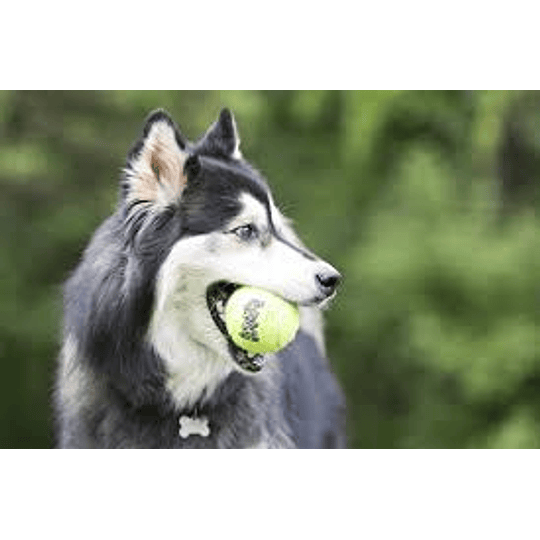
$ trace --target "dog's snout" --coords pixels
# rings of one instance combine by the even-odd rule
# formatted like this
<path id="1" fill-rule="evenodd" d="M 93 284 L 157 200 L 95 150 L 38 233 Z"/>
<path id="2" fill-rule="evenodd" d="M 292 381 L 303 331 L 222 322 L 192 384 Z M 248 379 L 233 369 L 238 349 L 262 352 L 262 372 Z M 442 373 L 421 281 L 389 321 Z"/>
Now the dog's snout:
<path id="1" fill-rule="evenodd" d="M 320 271 L 316 274 L 315 278 L 320 291 L 324 293 L 327 297 L 334 293 L 341 279 L 341 274 L 334 269 L 328 270 Z"/>

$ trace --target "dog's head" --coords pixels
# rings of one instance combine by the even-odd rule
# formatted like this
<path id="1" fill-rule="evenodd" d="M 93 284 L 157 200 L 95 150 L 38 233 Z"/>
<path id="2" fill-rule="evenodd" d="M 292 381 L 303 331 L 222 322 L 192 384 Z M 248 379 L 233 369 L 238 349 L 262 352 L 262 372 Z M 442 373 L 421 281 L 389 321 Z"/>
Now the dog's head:
<path id="1" fill-rule="evenodd" d="M 264 358 L 248 354 L 234 345 L 227 335 L 221 316 L 223 303 L 238 285 L 249 285 L 263 288 L 299 305 L 314 305 L 322 303 L 334 294 L 340 275 L 334 268 L 311 253 L 299 241 L 288 222 L 276 207 L 266 181 L 242 157 L 234 118 L 226 108 L 201 139 L 194 143 L 188 142 L 168 115 L 162 111 L 155 112 L 147 120 L 142 136 L 129 153 L 122 181 L 121 209 L 125 225 L 125 241 L 136 263 L 133 271 L 155 275 L 153 305 L 148 339 L 169 365 L 186 360 L 179 357 L 195 345 L 209 352 L 208 357 L 253 372 L 261 368 Z"/>

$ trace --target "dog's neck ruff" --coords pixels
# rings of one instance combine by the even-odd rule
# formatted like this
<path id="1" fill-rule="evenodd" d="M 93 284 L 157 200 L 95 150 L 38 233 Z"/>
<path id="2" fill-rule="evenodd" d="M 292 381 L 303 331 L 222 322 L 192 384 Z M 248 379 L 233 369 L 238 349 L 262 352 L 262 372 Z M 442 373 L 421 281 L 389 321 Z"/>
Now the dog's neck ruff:
<path id="1" fill-rule="evenodd" d="M 210 430 L 208 418 L 205 416 L 197 416 L 195 413 L 193 416 L 183 415 L 179 416 L 179 436 L 184 439 L 189 437 L 192 435 L 198 435 L 204 437 L 208 437 L 210 434 Z"/>

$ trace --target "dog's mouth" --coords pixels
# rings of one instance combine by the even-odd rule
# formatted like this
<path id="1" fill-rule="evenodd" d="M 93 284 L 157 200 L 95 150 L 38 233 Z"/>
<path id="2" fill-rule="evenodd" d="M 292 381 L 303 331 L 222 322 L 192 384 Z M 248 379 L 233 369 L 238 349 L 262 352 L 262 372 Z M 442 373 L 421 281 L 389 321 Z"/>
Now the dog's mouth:
<path id="1" fill-rule="evenodd" d="M 225 306 L 230 296 L 242 285 L 224 281 L 220 281 L 211 285 L 207 288 L 206 295 L 207 305 L 212 318 L 217 327 L 225 337 L 227 341 L 230 353 L 234 361 L 243 369 L 249 372 L 255 373 L 261 370 L 264 364 L 265 356 L 261 354 L 250 353 L 236 345 L 232 340 L 227 330 L 224 318 Z"/>

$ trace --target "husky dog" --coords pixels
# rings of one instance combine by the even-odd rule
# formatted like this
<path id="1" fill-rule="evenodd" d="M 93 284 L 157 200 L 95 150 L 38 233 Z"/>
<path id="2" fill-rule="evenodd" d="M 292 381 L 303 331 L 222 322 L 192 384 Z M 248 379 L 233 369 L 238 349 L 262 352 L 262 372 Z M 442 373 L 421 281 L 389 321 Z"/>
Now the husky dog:
<path id="1" fill-rule="evenodd" d="M 129 152 L 120 183 L 119 201 L 115 213 L 98 228 L 64 289 L 63 345 L 59 358 L 54 399 L 57 447 L 105 448 L 327 448 L 345 446 L 344 396 L 326 360 L 320 308 L 335 292 L 340 276 L 333 267 L 306 250 L 275 205 L 265 179 L 242 158 L 234 117 L 224 108 L 215 124 L 194 144 L 186 140 L 168 114 L 159 109 L 148 117 L 142 135 Z M 301 326 L 293 342 L 277 354 L 253 355 L 233 344 L 223 322 L 223 304 L 239 284 L 263 288 L 299 306 Z"/>

